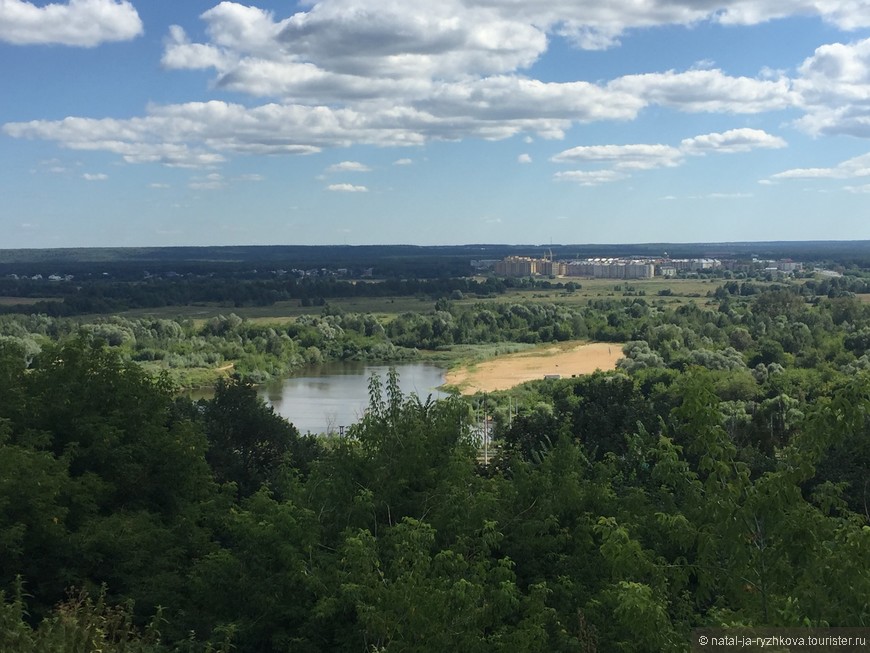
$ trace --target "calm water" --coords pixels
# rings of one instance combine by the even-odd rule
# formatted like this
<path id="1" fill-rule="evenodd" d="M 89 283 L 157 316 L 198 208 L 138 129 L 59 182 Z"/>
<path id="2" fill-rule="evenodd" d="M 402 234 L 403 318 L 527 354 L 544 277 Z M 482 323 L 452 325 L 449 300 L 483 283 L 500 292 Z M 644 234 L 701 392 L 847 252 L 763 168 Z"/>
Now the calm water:
<path id="1" fill-rule="evenodd" d="M 372 374 L 377 374 L 385 386 L 390 366 L 344 363 L 323 365 L 306 372 L 304 376 L 297 376 L 261 386 L 258 394 L 281 415 L 290 421 L 303 433 L 338 432 L 340 426 L 349 426 L 360 419 L 368 405 L 368 382 Z M 416 393 L 423 401 L 430 393 L 434 399 L 446 396 L 435 389 L 444 383 L 444 370 L 438 366 L 417 363 L 394 366 L 398 373 L 402 392 L 406 395 Z"/>

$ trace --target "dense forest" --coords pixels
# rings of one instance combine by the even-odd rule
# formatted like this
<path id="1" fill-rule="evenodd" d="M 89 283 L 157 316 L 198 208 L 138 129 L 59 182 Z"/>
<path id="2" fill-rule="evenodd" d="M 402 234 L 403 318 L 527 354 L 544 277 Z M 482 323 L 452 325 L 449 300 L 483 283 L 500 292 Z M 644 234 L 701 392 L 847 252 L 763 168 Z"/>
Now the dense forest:
<path id="1" fill-rule="evenodd" d="M 385 276 L 403 273 L 430 278 L 449 274 L 467 274 L 469 261 L 476 259 L 498 259 L 508 256 L 539 256 L 550 251 L 558 258 L 585 257 L 658 257 L 665 252 L 676 258 L 792 258 L 796 260 L 834 261 L 845 266 L 869 267 L 868 241 L 860 241 L 786 241 L 709 243 L 583 244 L 538 244 L 514 245 L 485 243 L 449 246 L 377 245 L 339 245 L 317 246 L 288 245 L 266 246 L 212 246 L 64 248 L 38 249 L 0 249 L 0 274 L 25 271 L 31 274 L 66 274 L 98 269 L 116 274 L 129 269 L 172 270 L 177 272 L 250 270 L 254 268 L 291 267 L 374 267 Z"/>
<path id="2" fill-rule="evenodd" d="M 866 279 L 854 276 L 789 284 L 728 280 L 699 302 L 667 303 L 667 297 L 602 297 L 580 307 L 535 301 L 458 302 L 460 287 L 439 288 L 433 310 L 400 313 L 387 320 L 323 305 L 317 314 L 273 325 L 228 315 L 203 321 L 115 317 L 84 320 L 33 314 L 0 317 L 0 651 L 15 653 L 53 652 L 162 653 L 329 651 L 686 651 L 692 628 L 707 626 L 870 626 L 870 307 L 854 295 Z M 371 379 L 369 412 L 340 439 L 303 435 L 259 400 L 253 383 L 320 360 L 396 360 L 486 345 L 492 352 L 580 338 L 626 343 L 617 371 L 541 381 L 485 397 L 485 412 L 495 422 L 496 454 L 484 463 L 479 456 L 475 416 L 467 400 L 402 396 L 395 377 Z M 234 375 L 219 379 L 212 398 L 195 402 L 179 395 L 178 381 L 231 362 Z"/>

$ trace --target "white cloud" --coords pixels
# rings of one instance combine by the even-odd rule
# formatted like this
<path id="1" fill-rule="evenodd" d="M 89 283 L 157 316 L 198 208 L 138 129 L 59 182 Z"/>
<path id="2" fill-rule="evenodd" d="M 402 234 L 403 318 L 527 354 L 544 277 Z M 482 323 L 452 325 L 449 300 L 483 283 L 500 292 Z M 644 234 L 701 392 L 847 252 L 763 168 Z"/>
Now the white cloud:
<path id="1" fill-rule="evenodd" d="M 528 153 L 524 153 L 519 155 L 517 159 L 518 163 L 525 164 L 527 164 L 532 163 L 532 159 L 530 155 Z"/>
<path id="2" fill-rule="evenodd" d="M 802 68 L 800 81 L 764 70 L 758 77 L 731 76 L 703 61 L 690 70 L 628 75 L 608 81 L 543 82 L 525 75 L 548 48 L 548 39 L 559 33 L 585 48 L 612 45 L 626 29 L 669 24 L 691 25 L 704 20 L 746 24 L 788 14 L 817 15 L 836 23 L 861 24 L 863 12 L 841 0 L 754 0 L 706 0 L 694 4 L 680 0 L 615 0 L 605 3 L 589 0 L 448 0 L 435 4 L 418 0 L 312 0 L 285 18 L 267 10 L 224 1 L 202 14 L 206 37 L 195 44 L 180 25 L 169 28 L 162 60 L 167 69 L 212 69 L 217 88 L 269 99 L 258 106 L 215 101 L 149 107 L 143 116 L 125 120 L 72 117 L 63 120 L 8 123 L 2 129 L 9 136 L 48 139 L 70 149 L 114 152 L 128 163 L 155 163 L 178 167 L 212 167 L 237 154 L 306 154 L 358 144 L 393 147 L 472 138 L 494 140 L 518 136 L 560 139 L 577 123 L 633 120 L 646 108 L 656 105 L 680 111 L 743 114 L 806 107 L 804 130 L 819 132 L 835 129 L 870 135 L 870 115 L 813 109 L 811 88 L 822 98 L 822 58 L 835 56 L 820 49 Z M 620 158 L 621 169 L 677 165 L 684 154 L 713 150 L 732 151 L 779 146 L 771 135 L 767 145 L 727 132 L 730 142 L 695 142 L 662 153 Z M 71 0 L 67 8 L 102 5 L 123 8 L 130 3 L 113 0 Z M 21 0 L 0 0 L 5 10 Z M 851 57 L 863 61 L 863 49 Z M 836 51 L 837 62 L 849 58 Z"/>
<path id="3" fill-rule="evenodd" d="M 679 149 L 667 145 L 655 144 L 631 144 L 627 145 L 608 145 L 580 146 L 566 150 L 554 156 L 551 160 L 555 162 L 600 162 L 611 163 L 616 169 L 648 169 L 664 167 L 673 167 L 680 164 L 682 154 Z"/>
<path id="4" fill-rule="evenodd" d="M 615 170 L 595 170 L 587 171 L 576 170 L 570 171 L 556 172 L 555 179 L 562 181 L 569 181 L 577 183 L 583 186 L 593 186 L 613 182 L 627 178 L 625 173 Z"/>
<path id="5" fill-rule="evenodd" d="M 188 185 L 189 188 L 196 190 L 217 190 L 225 187 L 226 185 L 225 181 L 222 175 L 218 173 L 211 173 L 207 175 L 192 178 Z"/>
<path id="6" fill-rule="evenodd" d="M 87 181 L 104 181 L 108 179 L 108 175 L 101 173 L 84 173 L 81 177 Z"/>
<path id="7" fill-rule="evenodd" d="M 677 0 L 611 0 L 607 2 L 592 0 L 552 0 L 548 2 L 529 2 L 525 0 L 475 0 L 474 5 L 497 7 L 503 14 L 544 26 L 549 30 L 564 35 L 580 47 L 591 49 L 611 47 L 619 43 L 619 38 L 626 30 L 664 25 L 692 25 L 704 21 L 717 22 L 728 25 L 752 25 L 790 16 L 817 16 L 844 29 L 855 29 L 870 25 L 870 7 L 866 2 L 850 0 L 794 0 L 787 2 L 780 0 L 706 0 L 699 2 L 688 2 Z"/>
<path id="8" fill-rule="evenodd" d="M 850 44 L 836 43 L 821 46 L 799 66 L 799 76 L 793 84 L 800 95 L 802 108 L 807 112 L 795 122 L 798 127 L 813 135 L 830 134 L 846 134 L 862 137 L 870 137 L 870 39 L 865 39 Z"/>
<path id="9" fill-rule="evenodd" d="M 773 80 L 730 76 L 717 69 L 678 71 L 623 76 L 607 84 L 608 89 L 628 94 L 641 99 L 648 103 L 674 108 L 681 111 L 688 112 L 754 113 L 784 109 L 794 106 L 799 101 L 788 80 L 784 78 Z"/>
<path id="10" fill-rule="evenodd" d="M 164 53 L 161 61 L 164 66 L 171 69 L 196 69 L 211 68 L 224 69 L 232 60 L 232 56 L 215 46 L 208 44 L 191 44 L 183 28 L 177 25 L 172 25 L 169 29 L 169 34 L 166 40 Z"/>
<path id="11" fill-rule="evenodd" d="M 327 0 L 315 3 L 309 12 L 299 12 L 280 24 L 278 43 L 284 52 L 308 61 L 316 61 L 323 68 L 337 73 L 401 77 L 423 75 L 448 79 L 467 74 L 493 74 L 530 66 L 547 48 L 546 32 L 532 22 L 515 18 L 510 12 L 504 12 L 501 7 L 451 0 L 434 3 L 418 0 L 373 3 L 363 0 Z"/>
<path id="12" fill-rule="evenodd" d="M 405 166 L 412 165 L 413 163 L 412 159 L 408 158 L 401 158 L 394 161 L 392 165 L 399 166 Z"/>
<path id="13" fill-rule="evenodd" d="M 727 25 L 752 25 L 790 16 L 818 16 L 842 29 L 851 30 L 870 25 L 870 7 L 865 2 L 850 0 L 795 0 L 788 2 L 782 2 L 778 0 L 739 0 L 735 2 L 723 3 L 723 8 L 718 17 L 718 21 Z"/>
<path id="14" fill-rule="evenodd" d="M 149 183 L 149 187 L 155 189 L 166 189 L 171 188 L 171 185 L 166 183 L 155 182 L 150 184 Z"/>
<path id="15" fill-rule="evenodd" d="M 848 179 L 861 178 L 870 176 L 870 153 L 841 162 L 837 166 L 825 168 L 821 167 L 813 168 L 794 168 L 772 175 L 770 180 L 807 179 Z"/>
<path id="16" fill-rule="evenodd" d="M 344 161 L 339 163 L 331 165 L 327 170 L 329 172 L 368 172 L 372 169 L 362 163 L 354 161 Z"/>
<path id="17" fill-rule="evenodd" d="M 572 121 L 587 122 L 599 120 L 632 120 L 646 103 L 636 95 L 616 88 L 606 88 L 584 81 L 554 83 L 510 75 L 499 75 L 477 80 L 465 80 L 450 84 L 442 84 L 424 101 L 416 104 L 438 116 L 471 115 L 481 119 L 500 120 L 506 123 L 525 120 L 531 129 L 547 136 L 567 128 Z"/>
<path id="18" fill-rule="evenodd" d="M 63 146 L 74 150 L 111 152 L 120 156 L 126 163 L 158 163 L 171 167 L 189 168 L 214 166 L 226 160 L 221 154 L 199 147 L 195 149 L 188 146 L 185 140 L 208 140 L 208 125 L 195 122 L 178 115 L 153 115 L 129 120 L 79 118 L 71 117 L 56 121 L 32 121 L 24 123 L 6 123 L 2 130 L 8 135 L 19 138 L 38 138 L 55 141 Z"/>
<path id="19" fill-rule="evenodd" d="M 786 147 L 787 143 L 782 138 L 769 134 L 763 130 L 748 128 L 741 128 L 727 131 L 723 133 L 711 133 L 682 140 L 680 150 L 690 154 L 703 154 L 707 152 L 723 152 L 728 153 L 747 152 L 757 148 L 770 149 L 777 149 Z"/>
<path id="20" fill-rule="evenodd" d="M 753 194 L 749 193 L 734 192 L 734 193 L 714 192 L 710 193 L 703 197 L 707 199 L 744 199 L 753 197 Z"/>
<path id="21" fill-rule="evenodd" d="M 321 0 L 287 18 L 278 19 L 270 12 L 225 1 L 202 15 L 210 43 L 192 44 L 180 26 L 171 27 L 163 60 L 168 67 L 215 69 L 217 86 L 250 95 L 275 98 L 297 105 L 343 108 L 368 116 L 380 112 L 385 118 L 405 122 L 423 135 L 421 139 L 506 138 L 522 132 L 560 139 L 573 123 L 603 120 L 631 120 L 648 104 L 658 104 L 686 111 L 719 111 L 749 113 L 792 106 L 793 100 L 787 81 L 729 76 L 719 70 L 708 69 L 626 76 L 604 85 L 582 81 L 550 83 L 524 77 L 520 74 L 547 50 L 547 33 L 582 34 L 594 40 L 593 32 L 616 34 L 626 27 L 674 23 L 687 24 L 716 16 L 728 3 L 691 9 L 659 0 L 640 4 L 623 0 L 612 3 L 575 2 L 527 3 L 514 0 L 448 0 L 434 5 L 421 0 L 381 3 L 374 9 L 368 0 Z"/>
<path id="22" fill-rule="evenodd" d="M 282 27 L 282 23 L 276 23 L 271 12 L 255 7 L 224 1 L 201 15 L 207 24 L 207 31 L 214 42 L 221 47 L 234 50 L 257 53 L 263 52 L 264 42 L 270 42 L 276 38 Z"/>
<path id="23" fill-rule="evenodd" d="M 346 192 L 351 193 L 368 192 L 368 188 L 366 186 L 358 185 L 354 185 L 347 183 L 340 183 L 338 184 L 332 184 L 326 187 L 328 191 L 337 192 Z"/>
<path id="24" fill-rule="evenodd" d="M 44 44 L 55 44 L 71 46 L 92 47 L 105 42 L 131 40 L 143 32 L 142 23 L 133 5 L 126 0 L 69 0 L 67 4 L 53 3 L 42 6 L 20 0 L 0 0 L 0 40 L 17 45 Z"/>
<path id="25" fill-rule="evenodd" d="M 841 178 L 845 177 L 836 168 L 794 168 L 772 175 L 771 179 L 818 179 Z"/>
<path id="26" fill-rule="evenodd" d="M 777 148 L 786 146 L 785 141 L 762 130 L 742 128 L 720 133 L 712 133 L 684 139 L 678 147 L 662 144 L 641 144 L 580 146 L 568 149 L 551 157 L 551 161 L 559 163 L 606 164 L 610 169 L 564 172 L 556 173 L 556 179 L 570 179 L 586 185 L 591 185 L 628 178 L 628 171 L 675 167 L 684 164 L 686 155 L 700 155 L 710 152 L 730 153 L 747 152 L 757 148 Z"/>

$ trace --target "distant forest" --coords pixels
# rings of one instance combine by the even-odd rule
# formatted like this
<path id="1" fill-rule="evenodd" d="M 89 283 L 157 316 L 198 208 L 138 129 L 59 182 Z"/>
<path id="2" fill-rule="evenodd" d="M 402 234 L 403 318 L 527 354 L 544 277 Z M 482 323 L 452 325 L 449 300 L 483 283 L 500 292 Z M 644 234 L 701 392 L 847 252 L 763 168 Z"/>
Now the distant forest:
<path id="1" fill-rule="evenodd" d="M 485 297 L 500 294 L 512 288 L 529 287 L 529 279 L 473 279 L 472 260 L 496 260 L 508 255 L 552 256 L 558 258 L 593 256 L 630 256 L 717 257 L 751 261 L 751 257 L 790 258 L 850 271 L 849 291 L 860 293 L 868 292 L 865 269 L 870 268 L 870 242 L 846 242 L 612 245 L 528 246 L 476 245 L 449 247 L 365 246 L 306 247 L 302 246 L 24 250 L 0 250 L 0 296 L 33 301 L 0 304 L 0 313 L 44 314 L 55 317 L 120 312 L 132 309 L 212 303 L 231 307 L 269 306 L 281 301 L 297 301 L 302 306 L 320 306 L 332 298 L 405 296 L 448 297 L 457 292 Z M 532 282 L 542 288 L 562 287 L 577 280 L 543 280 Z M 700 274 L 724 274 L 708 269 Z"/>
<path id="2" fill-rule="evenodd" d="M 870 241 L 783 241 L 776 242 L 724 243 L 576 244 L 501 245 L 497 244 L 475 244 L 456 246 L 373 245 L 367 246 L 238 246 L 127 248 L 76 248 L 0 250 L 0 276 L 11 273 L 34 275 L 99 273 L 106 272 L 119 277 L 127 271 L 146 269 L 155 272 L 247 271 L 266 268 L 374 268 L 376 274 L 383 277 L 413 275 L 424 279 L 468 274 L 470 261 L 476 259 L 498 259 L 513 255 L 540 257 L 551 252 L 555 258 L 570 258 L 636 256 L 686 258 L 723 258 L 748 259 L 752 257 L 836 262 L 847 267 L 870 267 Z"/>

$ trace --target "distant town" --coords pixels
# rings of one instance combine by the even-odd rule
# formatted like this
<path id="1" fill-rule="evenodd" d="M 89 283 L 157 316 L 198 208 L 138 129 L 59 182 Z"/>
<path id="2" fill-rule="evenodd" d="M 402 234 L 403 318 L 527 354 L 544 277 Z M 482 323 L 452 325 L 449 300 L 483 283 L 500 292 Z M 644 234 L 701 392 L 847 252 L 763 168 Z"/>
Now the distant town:
<path id="1" fill-rule="evenodd" d="M 567 260 L 554 260 L 552 256 L 541 258 L 522 256 L 509 256 L 499 260 L 474 260 L 471 265 L 479 271 L 492 270 L 497 276 L 514 277 L 543 276 L 548 277 L 574 277 L 616 279 L 647 279 L 655 277 L 675 277 L 682 273 L 719 270 L 727 270 L 733 272 L 768 272 L 775 276 L 786 276 L 804 270 L 804 264 L 790 259 L 774 260 L 763 260 L 755 258 L 749 260 L 702 258 L 624 258 L 616 257 Z"/>

